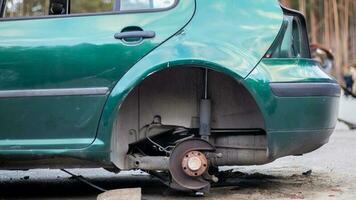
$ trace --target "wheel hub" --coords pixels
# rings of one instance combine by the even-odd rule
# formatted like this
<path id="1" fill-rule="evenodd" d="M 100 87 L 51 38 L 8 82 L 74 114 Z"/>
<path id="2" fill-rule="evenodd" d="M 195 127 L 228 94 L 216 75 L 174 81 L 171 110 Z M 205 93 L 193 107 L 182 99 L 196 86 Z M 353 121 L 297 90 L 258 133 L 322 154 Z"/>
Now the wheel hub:
<path id="1" fill-rule="evenodd" d="M 188 176 L 197 177 L 203 175 L 206 171 L 208 166 L 208 162 L 204 154 L 198 151 L 192 151 L 187 153 L 186 153 L 182 161 L 182 167 L 184 171 Z"/>

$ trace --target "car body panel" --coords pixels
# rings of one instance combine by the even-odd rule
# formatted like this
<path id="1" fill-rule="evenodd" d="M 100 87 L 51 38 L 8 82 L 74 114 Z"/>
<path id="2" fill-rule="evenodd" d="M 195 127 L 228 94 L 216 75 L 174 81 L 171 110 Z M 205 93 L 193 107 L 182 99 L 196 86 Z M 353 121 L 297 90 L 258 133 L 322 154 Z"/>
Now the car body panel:
<path id="1" fill-rule="evenodd" d="M 5 124 L 0 126 L 2 144 L 0 149 L 80 149 L 88 146 L 94 141 L 102 110 L 110 91 L 121 77 L 140 59 L 174 34 L 189 21 L 195 10 L 195 1 L 181 1 L 177 6 L 168 10 L 157 12 L 127 13 L 116 13 L 100 15 L 74 16 L 39 18 L 28 18 L 4 19 L 0 21 L 0 84 L 0 90 L 4 97 L 0 99 L 0 121 Z M 154 30 L 156 34 L 155 38 L 142 41 L 139 45 L 127 44 L 114 38 L 114 34 L 129 26 L 136 26 L 146 30 Z M 68 93 L 61 95 L 61 89 L 75 89 L 82 93 L 72 94 Z M 85 92 L 94 89 L 107 88 L 107 92 L 90 94 Z M 19 97 L 3 95 L 9 93 L 17 92 Z M 36 95 L 40 89 L 43 95 Z"/>
<path id="2" fill-rule="evenodd" d="M 148 77 L 153 74 L 165 69 L 192 66 L 207 68 L 226 74 L 242 84 L 250 93 L 255 100 L 264 117 L 268 143 L 268 155 L 271 161 L 282 156 L 306 153 L 315 149 L 326 143 L 335 125 L 338 107 L 338 96 L 308 96 L 286 97 L 274 95 L 270 83 L 306 83 L 315 84 L 326 83 L 335 84 L 334 80 L 319 69 L 315 62 L 308 59 L 267 59 L 263 57 L 275 40 L 283 22 L 283 13 L 278 1 L 272 0 L 249 1 L 226 0 L 222 1 L 210 0 L 196 0 L 196 10 L 193 18 L 175 34 L 136 63 L 122 71 L 115 77 L 118 82 L 106 82 L 103 86 L 110 87 L 110 93 L 103 107 L 96 138 L 92 144 L 81 149 L 34 149 L 33 151 L 13 150 L 0 151 L 0 156 L 17 167 L 31 165 L 31 159 L 40 157 L 44 161 L 36 164 L 53 167 L 64 166 L 68 167 L 113 166 L 111 154 L 114 145 L 111 141 L 113 136 L 113 128 L 115 120 L 119 118 L 118 111 L 121 105 L 132 90 Z M 76 159 L 66 162 L 53 164 L 57 159 L 64 160 L 70 158 Z M 178 4 L 178 8 L 184 2 L 189 1 L 181 0 Z M 17 162 L 18 158 L 22 158 L 23 163 Z"/>

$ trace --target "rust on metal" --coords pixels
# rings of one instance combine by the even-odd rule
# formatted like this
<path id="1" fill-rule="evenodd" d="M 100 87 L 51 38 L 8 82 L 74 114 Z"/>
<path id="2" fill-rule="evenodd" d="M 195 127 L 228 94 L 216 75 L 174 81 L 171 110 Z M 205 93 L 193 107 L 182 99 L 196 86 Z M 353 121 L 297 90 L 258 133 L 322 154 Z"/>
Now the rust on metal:
<path id="1" fill-rule="evenodd" d="M 189 176 L 196 177 L 200 176 L 204 174 L 208 168 L 208 162 L 206 157 L 202 152 L 196 151 L 193 151 L 186 153 L 182 161 L 182 167 L 185 173 Z"/>

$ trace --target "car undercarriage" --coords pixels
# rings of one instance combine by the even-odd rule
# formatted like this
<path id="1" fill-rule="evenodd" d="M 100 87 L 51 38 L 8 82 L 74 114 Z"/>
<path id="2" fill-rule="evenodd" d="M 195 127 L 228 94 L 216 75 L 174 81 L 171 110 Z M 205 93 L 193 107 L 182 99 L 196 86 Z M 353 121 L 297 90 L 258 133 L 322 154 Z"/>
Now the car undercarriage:
<path id="1" fill-rule="evenodd" d="M 132 91 L 120 108 L 113 141 L 117 141 L 112 158 L 116 160 L 118 167 L 122 169 L 140 169 L 161 177 L 166 177 L 171 187 L 180 190 L 207 190 L 210 186 L 210 182 L 218 181 L 214 174 L 218 166 L 249 165 L 264 164 L 270 162 L 267 152 L 267 138 L 264 129 L 264 123 L 262 115 L 250 94 L 243 85 L 226 75 L 215 71 L 193 66 L 187 67 L 167 69 L 153 75 L 148 78 Z"/>

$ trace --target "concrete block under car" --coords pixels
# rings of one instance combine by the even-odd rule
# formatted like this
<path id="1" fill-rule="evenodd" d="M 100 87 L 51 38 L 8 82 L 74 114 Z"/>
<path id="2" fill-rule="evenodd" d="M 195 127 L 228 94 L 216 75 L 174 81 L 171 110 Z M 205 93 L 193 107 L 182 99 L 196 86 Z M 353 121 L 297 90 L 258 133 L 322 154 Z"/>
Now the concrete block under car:
<path id="1" fill-rule="evenodd" d="M 142 196 L 141 192 L 141 188 L 128 188 L 126 189 L 120 189 L 108 191 L 99 195 L 97 198 L 97 200 L 141 200 L 141 196 Z"/>

